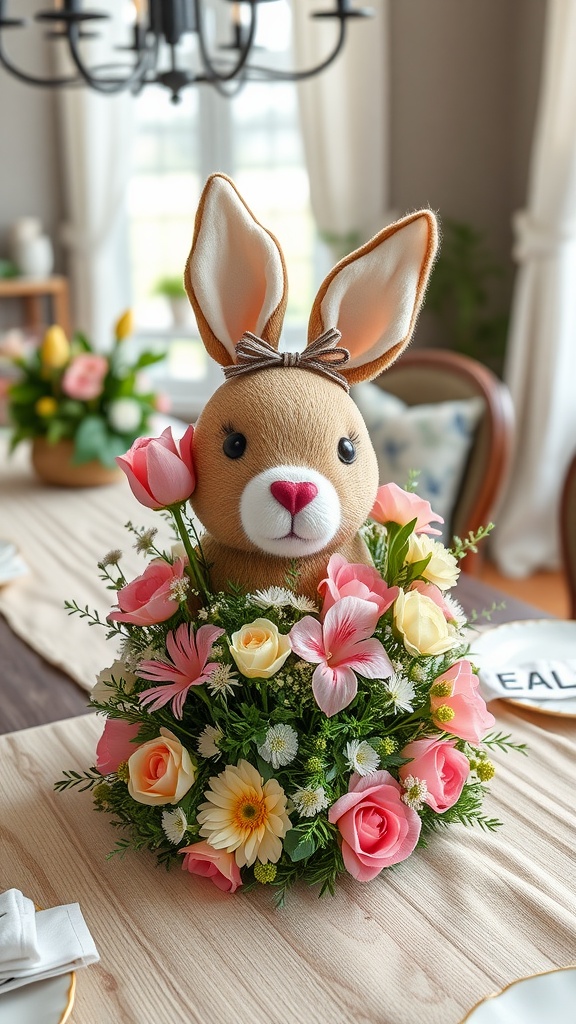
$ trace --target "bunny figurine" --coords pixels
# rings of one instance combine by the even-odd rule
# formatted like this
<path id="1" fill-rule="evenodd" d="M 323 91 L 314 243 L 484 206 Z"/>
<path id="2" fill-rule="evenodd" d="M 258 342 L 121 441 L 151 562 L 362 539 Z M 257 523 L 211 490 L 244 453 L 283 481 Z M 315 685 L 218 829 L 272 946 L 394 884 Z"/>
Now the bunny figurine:
<path id="1" fill-rule="evenodd" d="M 377 461 L 363 420 L 349 392 L 349 385 L 377 377 L 404 349 L 410 340 L 436 250 L 437 234 L 435 217 L 428 209 L 411 214 L 386 229 L 337 264 L 321 285 L 310 314 L 307 348 L 301 353 L 279 353 L 278 348 L 287 297 L 287 279 L 282 251 L 275 237 L 257 222 L 229 178 L 217 173 L 208 179 L 197 212 L 192 249 L 185 268 L 185 284 L 207 352 L 223 367 L 226 380 L 207 403 L 198 420 L 194 437 L 197 484 L 190 502 L 206 531 L 201 541 L 215 590 L 226 590 L 230 581 L 252 590 L 284 585 L 291 566 L 298 570 L 298 591 L 314 599 L 331 555 L 337 552 L 351 562 L 370 563 L 370 555 L 358 531 L 373 507 L 378 485 Z"/>

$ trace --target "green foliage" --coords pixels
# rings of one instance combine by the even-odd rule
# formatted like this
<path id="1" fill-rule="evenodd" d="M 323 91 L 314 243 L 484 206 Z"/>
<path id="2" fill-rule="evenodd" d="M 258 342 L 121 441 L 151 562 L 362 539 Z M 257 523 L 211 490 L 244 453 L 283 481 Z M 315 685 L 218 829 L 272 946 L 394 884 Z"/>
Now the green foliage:
<path id="1" fill-rule="evenodd" d="M 182 276 L 179 276 L 166 276 L 159 279 L 154 286 L 154 293 L 160 295 L 170 298 L 185 298 L 185 291 Z"/>
<path id="2" fill-rule="evenodd" d="M 508 315 L 491 309 L 491 282 L 503 277 L 504 270 L 491 255 L 482 234 L 469 224 L 448 219 L 442 222 L 442 246 L 431 276 L 426 301 L 426 310 L 432 312 L 443 327 L 447 344 L 458 351 L 488 364 L 501 374 L 508 330 Z"/>

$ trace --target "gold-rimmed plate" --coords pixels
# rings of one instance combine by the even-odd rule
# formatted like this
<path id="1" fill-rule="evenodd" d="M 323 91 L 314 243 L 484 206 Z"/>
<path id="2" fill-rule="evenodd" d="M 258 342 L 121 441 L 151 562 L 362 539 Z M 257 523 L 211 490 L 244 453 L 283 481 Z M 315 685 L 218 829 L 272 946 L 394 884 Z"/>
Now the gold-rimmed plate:
<path id="1" fill-rule="evenodd" d="M 576 658 L 576 621 L 548 619 L 511 622 L 496 627 L 481 634 L 471 642 L 470 660 L 480 668 L 497 670 L 513 668 L 539 660 L 567 660 Z M 576 718 L 576 696 L 557 700 L 551 699 L 507 698 L 508 703 L 544 714 Z"/>
<path id="2" fill-rule="evenodd" d="M 64 1024 L 69 1018 L 74 1002 L 76 978 L 74 971 L 55 977 L 30 983 L 8 992 L 0 994 L 0 1024 Z"/>
<path id="3" fill-rule="evenodd" d="M 573 1024 L 576 1019 L 576 965 L 537 974 L 514 981 L 500 991 L 487 997 L 476 1004 L 462 1020 L 460 1024 L 549 1024 Z"/>

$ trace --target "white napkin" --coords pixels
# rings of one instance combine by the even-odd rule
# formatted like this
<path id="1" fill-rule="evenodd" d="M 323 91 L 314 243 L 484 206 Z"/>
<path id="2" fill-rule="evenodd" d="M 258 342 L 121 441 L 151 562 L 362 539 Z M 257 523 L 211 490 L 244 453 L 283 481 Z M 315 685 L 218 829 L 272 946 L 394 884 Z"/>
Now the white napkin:
<path id="1" fill-rule="evenodd" d="M 23 559 L 18 553 L 15 545 L 8 541 L 0 540 L 0 585 L 6 583 L 27 573 L 28 569 Z"/>
<path id="2" fill-rule="evenodd" d="M 13 971 L 30 967 L 40 959 L 36 938 L 37 934 L 35 917 L 36 913 L 33 902 L 15 888 L 0 894 L 0 978 Z"/>
<path id="3" fill-rule="evenodd" d="M 0 994 L 33 982 L 66 973 L 99 961 L 99 956 L 78 904 L 71 904 L 37 912 L 35 915 L 37 960 L 17 969 L 6 969 L 0 953 Z M 3 932 L 0 930 L 0 951 L 3 947 Z"/>
<path id="4" fill-rule="evenodd" d="M 559 660 L 541 659 L 523 663 L 517 666 L 499 666 L 495 660 L 491 658 L 491 664 L 479 670 L 480 690 L 486 701 L 502 698 L 549 700 L 557 701 L 576 697 L 576 659 Z"/>

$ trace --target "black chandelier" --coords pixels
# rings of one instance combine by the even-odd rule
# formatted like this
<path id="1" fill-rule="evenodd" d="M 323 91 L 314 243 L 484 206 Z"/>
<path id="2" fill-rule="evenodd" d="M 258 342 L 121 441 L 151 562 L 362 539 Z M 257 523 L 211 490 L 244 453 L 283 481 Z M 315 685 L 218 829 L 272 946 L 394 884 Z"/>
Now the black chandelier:
<path id="1" fill-rule="evenodd" d="M 47 87 L 62 87 L 84 85 L 104 94 L 113 94 L 127 90 L 137 94 L 147 83 L 167 87 L 176 103 L 185 87 L 200 83 L 209 83 L 225 94 L 230 94 L 247 81 L 300 81 L 318 74 L 332 63 L 344 47 L 349 20 L 371 17 L 373 10 L 353 6 L 353 0 L 334 0 L 331 9 L 314 11 L 311 17 L 336 21 L 338 30 L 333 48 L 316 66 L 302 70 L 284 70 L 259 65 L 252 61 L 260 4 L 276 0 L 218 0 L 227 8 L 228 42 L 219 47 L 210 47 L 206 22 L 207 0 L 133 0 L 134 20 L 130 45 L 115 48 L 125 51 L 123 61 L 89 66 L 83 53 L 84 41 L 97 38 L 98 24 L 110 18 L 109 13 L 85 8 L 84 0 L 57 0 L 51 9 L 38 11 L 33 19 L 46 25 L 48 39 L 65 39 L 73 68 L 71 74 L 44 78 L 18 68 L 4 49 L 4 30 L 27 27 L 28 20 L 8 16 L 8 0 L 0 0 L 0 65 L 26 84 Z M 179 45 L 190 34 L 197 36 L 198 68 L 192 71 L 180 63 Z M 167 49 L 168 66 L 161 70 L 160 49 Z"/>

